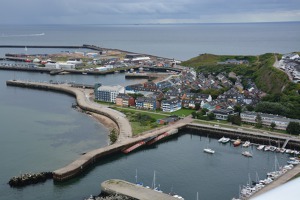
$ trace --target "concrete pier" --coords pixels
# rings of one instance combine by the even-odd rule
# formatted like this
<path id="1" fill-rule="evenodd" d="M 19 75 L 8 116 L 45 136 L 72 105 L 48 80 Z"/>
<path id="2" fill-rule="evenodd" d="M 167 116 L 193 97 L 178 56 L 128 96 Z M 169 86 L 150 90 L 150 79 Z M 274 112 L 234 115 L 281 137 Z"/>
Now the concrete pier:
<path id="1" fill-rule="evenodd" d="M 113 180 L 108 180 L 103 182 L 101 185 L 101 191 L 107 194 L 112 194 L 110 195 L 119 194 L 126 196 L 137 199 L 146 200 L 174 200 L 179 199 L 170 195 L 147 188 L 122 180 L 116 179 L 111 179 Z"/>

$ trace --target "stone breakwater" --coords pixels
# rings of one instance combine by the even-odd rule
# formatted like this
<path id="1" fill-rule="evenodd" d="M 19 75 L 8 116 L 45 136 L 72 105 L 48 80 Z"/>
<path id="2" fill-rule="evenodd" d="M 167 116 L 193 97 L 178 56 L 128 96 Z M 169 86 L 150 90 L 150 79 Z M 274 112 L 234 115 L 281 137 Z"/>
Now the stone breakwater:
<path id="1" fill-rule="evenodd" d="M 33 184 L 35 184 L 39 183 L 44 182 L 48 179 L 52 179 L 53 177 L 53 173 L 51 172 L 42 172 L 40 173 L 28 173 L 22 174 L 19 176 L 18 177 L 16 176 L 10 179 L 8 183 L 11 187 L 21 187 Z"/>

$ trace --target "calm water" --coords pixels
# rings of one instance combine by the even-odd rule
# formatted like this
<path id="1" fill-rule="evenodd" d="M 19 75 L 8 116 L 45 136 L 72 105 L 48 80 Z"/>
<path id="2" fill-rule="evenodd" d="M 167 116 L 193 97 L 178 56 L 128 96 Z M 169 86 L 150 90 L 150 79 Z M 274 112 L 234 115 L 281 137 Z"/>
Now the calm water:
<path id="1" fill-rule="evenodd" d="M 295 51 L 299 51 L 300 41 L 300 23 L 294 22 L 292 23 L 263 23 L 241 24 L 210 24 L 188 25 L 108 25 L 48 25 L 22 26 L 2 25 L 0 28 L 0 44 L 47 45 L 73 45 L 92 44 L 102 46 L 109 48 L 117 48 L 136 52 L 145 53 L 184 60 L 188 59 L 203 53 L 224 54 L 232 54 L 255 55 L 270 52 L 286 53 Z M 30 36 L 33 34 L 39 34 L 46 33 L 42 36 Z M 28 49 L 28 53 L 35 50 Z M 24 50 L 19 50 L 19 52 L 24 52 Z"/>
<path id="2" fill-rule="evenodd" d="M 98 82 L 106 84 L 117 84 L 126 85 L 137 81 L 126 81 L 123 74 L 100 76 L 84 76 L 76 75 L 50 76 L 46 74 L 4 71 L 0 71 L 0 155 L 1 159 L 0 172 L 0 199 L 58 199 L 81 199 L 92 194 L 96 195 L 100 192 L 99 185 L 101 181 L 112 178 L 117 178 L 134 181 L 135 172 L 137 168 L 139 178 L 144 184 L 151 185 L 154 169 L 156 172 L 157 182 L 166 193 L 172 190 L 188 199 L 196 199 L 196 192 L 200 193 L 201 199 L 228 199 L 237 194 L 239 185 L 247 182 L 249 172 L 253 178 L 256 171 L 262 179 L 267 171 L 274 170 L 274 153 L 258 152 L 253 148 L 254 157 L 250 159 L 241 156 L 241 148 L 234 148 L 229 145 L 219 145 L 216 140 L 211 140 L 209 144 L 206 137 L 202 138 L 188 133 L 178 138 L 149 149 L 136 152 L 127 156 L 122 155 L 116 156 L 100 164 L 85 175 L 62 185 L 54 185 L 52 181 L 48 181 L 44 184 L 26 187 L 22 189 L 12 189 L 6 184 L 10 177 L 23 172 L 54 170 L 68 164 L 84 152 L 107 144 L 107 129 L 93 119 L 72 109 L 71 104 L 75 101 L 73 97 L 62 94 L 50 92 L 11 87 L 5 85 L 6 80 L 15 78 L 24 80 L 47 81 L 72 81 L 91 84 Z M 11 26 L 5 25 L 0 27 L 0 44 L 48 45 L 81 45 L 85 43 L 146 53 L 180 59 L 187 59 L 199 54 L 207 52 L 218 54 L 258 54 L 268 52 L 284 52 L 299 51 L 300 33 L 300 23 L 271 23 L 265 24 L 189 25 L 159 26 L 100 26 L 96 25 L 76 26 Z M 6 53 L 25 53 L 23 49 L 0 49 L 1 57 Z M 214 155 L 203 154 L 203 148 L 208 145 L 217 151 Z M 40 50 L 28 49 L 28 53 L 51 53 L 52 50 Z M 287 157 L 279 155 L 278 160 L 284 164 Z M 29 36 L 29 34 L 45 33 L 45 36 Z"/>

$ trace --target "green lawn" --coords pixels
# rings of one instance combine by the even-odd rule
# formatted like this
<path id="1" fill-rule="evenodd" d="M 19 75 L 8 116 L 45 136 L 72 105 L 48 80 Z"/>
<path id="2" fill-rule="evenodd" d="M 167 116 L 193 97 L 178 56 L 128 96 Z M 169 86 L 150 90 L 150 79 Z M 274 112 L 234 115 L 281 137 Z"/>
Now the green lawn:
<path id="1" fill-rule="evenodd" d="M 150 126 L 152 125 L 145 126 L 141 126 L 139 122 L 130 122 L 132 127 L 133 135 L 134 136 L 138 135 L 143 132 L 151 130 L 152 130 L 156 129 Z M 162 125 L 158 125 L 158 127 L 164 126 Z"/>
<path id="2" fill-rule="evenodd" d="M 180 109 L 180 110 L 170 113 L 172 115 L 176 115 L 181 117 L 185 117 L 189 115 L 196 110 L 188 109 Z"/>

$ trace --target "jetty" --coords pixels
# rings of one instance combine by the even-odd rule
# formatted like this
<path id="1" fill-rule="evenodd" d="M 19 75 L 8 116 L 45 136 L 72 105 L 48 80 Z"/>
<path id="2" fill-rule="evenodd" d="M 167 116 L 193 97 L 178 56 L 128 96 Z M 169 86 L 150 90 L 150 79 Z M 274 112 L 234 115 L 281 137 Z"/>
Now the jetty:
<path id="1" fill-rule="evenodd" d="M 298 137 L 294 137 L 287 135 L 272 133 L 257 132 L 257 130 L 246 130 L 239 128 L 238 129 L 197 123 L 193 123 L 193 119 L 189 117 L 184 118 L 171 125 L 164 126 L 160 128 L 148 131 L 137 137 L 132 137 L 132 130 L 129 122 L 124 114 L 89 100 L 87 96 L 91 91 L 90 89 L 77 88 L 67 84 L 58 84 L 42 83 L 13 80 L 5 82 L 9 86 L 25 87 L 30 88 L 63 92 L 75 96 L 79 107 L 83 110 L 103 115 L 108 117 L 116 123 L 119 129 L 119 137 L 116 143 L 105 147 L 93 150 L 81 156 L 76 160 L 66 166 L 56 170 L 53 173 L 53 177 L 54 181 L 64 181 L 74 177 L 80 174 L 95 162 L 106 157 L 116 153 L 121 153 L 125 150 L 143 141 L 147 144 L 149 142 L 151 145 L 151 141 L 158 142 L 155 140 L 160 140 L 177 134 L 181 134 L 186 132 L 203 135 L 217 138 L 225 136 L 228 136 L 232 138 L 239 138 L 243 140 L 248 140 L 252 143 L 264 143 L 278 146 L 285 143 L 292 149 L 300 149 L 300 140 Z M 142 145 L 137 145 L 137 147 L 142 148 Z"/>
<path id="2" fill-rule="evenodd" d="M 108 180 L 101 183 L 101 191 L 106 194 L 112 195 L 116 194 L 120 194 L 129 197 L 137 199 L 148 200 L 155 200 L 153 199 L 160 200 L 178 200 L 178 198 L 172 196 L 161 192 L 156 191 L 152 189 L 137 185 L 123 180 L 115 179 L 110 179 L 112 180 Z"/>

